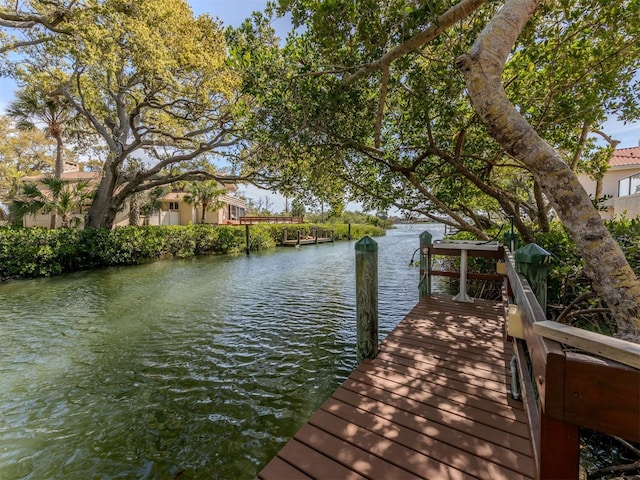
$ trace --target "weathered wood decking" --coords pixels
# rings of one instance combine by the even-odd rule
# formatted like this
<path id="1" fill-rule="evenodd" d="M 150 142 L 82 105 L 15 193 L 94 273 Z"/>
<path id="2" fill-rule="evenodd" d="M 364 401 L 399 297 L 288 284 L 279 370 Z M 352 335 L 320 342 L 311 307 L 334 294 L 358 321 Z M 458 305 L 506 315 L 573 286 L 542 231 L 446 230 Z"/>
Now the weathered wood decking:
<path id="1" fill-rule="evenodd" d="M 362 363 L 258 475 L 261 480 L 314 479 L 506 479 L 511 480 L 535 477 L 529 429 L 521 403 L 511 400 L 509 392 L 509 362 L 512 350 L 504 335 L 503 304 L 477 300 L 474 304 L 453 303 L 450 296 L 435 295 L 423 298 L 381 345 L 378 358 Z"/>

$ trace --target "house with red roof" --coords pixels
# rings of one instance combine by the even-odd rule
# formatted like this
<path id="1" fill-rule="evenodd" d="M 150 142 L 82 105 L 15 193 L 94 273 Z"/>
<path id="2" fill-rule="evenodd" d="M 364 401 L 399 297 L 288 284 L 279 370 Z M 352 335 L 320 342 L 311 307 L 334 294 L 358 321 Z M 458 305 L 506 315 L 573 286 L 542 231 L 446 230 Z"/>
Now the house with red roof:
<path id="1" fill-rule="evenodd" d="M 601 211 L 601 216 L 606 219 L 624 215 L 629 218 L 640 216 L 640 145 L 639 147 L 616 149 L 609 163 L 609 167 L 602 180 L 602 196 L 608 198 L 604 203 L 606 210 Z M 595 198 L 596 182 L 586 174 L 580 174 L 578 178 L 588 194 Z"/>

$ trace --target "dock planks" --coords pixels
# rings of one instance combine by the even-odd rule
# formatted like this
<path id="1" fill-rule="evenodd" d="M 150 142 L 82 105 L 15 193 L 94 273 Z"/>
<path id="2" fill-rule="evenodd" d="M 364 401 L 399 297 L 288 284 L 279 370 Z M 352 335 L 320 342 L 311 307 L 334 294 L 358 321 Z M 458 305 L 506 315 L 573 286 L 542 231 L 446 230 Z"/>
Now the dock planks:
<path id="1" fill-rule="evenodd" d="M 530 479 L 536 477 L 529 428 L 521 402 L 512 401 L 509 393 L 511 346 L 504 336 L 503 304 L 479 300 L 472 304 L 451 302 L 451 296 L 433 295 L 423 298 L 381 344 L 378 358 L 361 363 L 346 380 L 258 475 L 260 480 L 309 479 L 470 479 L 505 480 Z"/>

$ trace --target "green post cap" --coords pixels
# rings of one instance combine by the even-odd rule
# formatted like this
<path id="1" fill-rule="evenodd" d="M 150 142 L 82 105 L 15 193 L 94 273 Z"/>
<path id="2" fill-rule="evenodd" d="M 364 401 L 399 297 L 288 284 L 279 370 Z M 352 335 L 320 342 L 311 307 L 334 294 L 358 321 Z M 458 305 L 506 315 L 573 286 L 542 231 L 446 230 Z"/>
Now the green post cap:
<path id="1" fill-rule="evenodd" d="M 432 235 L 430 232 L 426 231 L 425 231 L 421 233 L 419 237 L 420 237 L 421 243 L 425 243 L 428 244 L 432 243 Z"/>
<path id="2" fill-rule="evenodd" d="M 375 252 L 378 250 L 378 246 L 377 242 L 370 237 L 369 236 L 365 236 L 355 244 L 356 251 L 365 252 Z"/>
<path id="3" fill-rule="evenodd" d="M 542 265 L 550 262 L 551 253 L 548 252 L 538 245 L 534 243 L 531 243 L 516 250 L 514 256 L 516 262 L 530 264 L 537 264 Z"/>

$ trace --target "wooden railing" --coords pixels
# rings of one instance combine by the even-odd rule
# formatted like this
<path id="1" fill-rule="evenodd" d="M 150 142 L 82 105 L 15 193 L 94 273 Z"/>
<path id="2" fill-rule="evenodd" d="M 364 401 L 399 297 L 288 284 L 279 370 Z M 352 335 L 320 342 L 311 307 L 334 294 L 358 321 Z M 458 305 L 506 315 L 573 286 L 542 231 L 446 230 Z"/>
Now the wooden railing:
<path id="1" fill-rule="evenodd" d="M 506 278 L 505 285 L 509 301 L 517 304 L 524 334 L 524 339 L 514 339 L 514 349 L 518 364 L 525 406 L 532 432 L 534 455 L 540 479 L 577 479 L 579 474 L 579 426 L 635 441 L 640 441 L 640 349 L 637 345 L 597 334 L 586 335 L 591 341 L 588 350 L 600 356 L 596 357 L 564 349 L 561 343 L 546 337 L 551 336 L 548 331 L 562 329 L 565 333 L 563 343 L 571 336 L 584 337 L 584 333 L 574 332 L 568 333 L 566 325 L 556 324 L 557 328 L 550 327 L 545 315 L 524 275 L 518 273 L 512 253 L 505 249 Z M 585 351 L 586 342 L 570 342 Z M 616 360 L 600 358 L 606 355 Z"/>
<path id="2" fill-rule="evenodd" d="M 298 217 L 290 216 L 246 216 L 244 217 L 239 217 L 238 220 L 240 225 L 248 224 L 269 223 L 298 224 L 304 223 L 302 216 Z"/>
<path id="3" fill-rule="evenodd" d="M 466 249 L 456 248 L 450 243 L 441 243 L 437 242 L 431 243 L 431 236 L 421 236 L 420 251 L 420 279 L 419 288 L 421 296 L 431 292 L 431 281 L 433 276 L 441 276 L 461 279 L 461 294 L 466 290 L 466 279 L 478 280 L 503 281 L 503 276 L 496 273 L 489 273 L 467 272 L 467 266 L 466 257 L 479 258 L 489 258 L 502 259 L 504 256 L 504 250 L 502 245 L 494 245 L 496 248 L 480 248 L 488 243 L 481 243 Z M 433 269 L 432 260 L 434 255 L 447 256 L 458 256 L 462 258 L 459 271 L 452 271 Z"/>
<path id="4" fill-rule="evenodd" d="M 316 227 L 312 227 L 310 230 L 310 236 L 303 237 L 299 228 L 296 232 L 296 238 L 292 239 L 288 238 L 288 233 L 287 229 L 283 229 L 283 234 L 282 245 L 297 245 L 313 243 L 325 243 L 329 241 L 334 242 L 334 234 L 333 230 Z"/>
<path id="5" fill-rule="evenodd" d="M 640 442 L 640 345 L 548 321 L 531 287 L 523 274 L 518 273 L 512 253 L 505 247 L 500 250 L 505 265 L 503 295 L 506 317 L 522 321 L 522 338 L 513 338 L 515 359 L 518 367 L 520 388 L 531 431 L 534 457 L 537 469 L 537 479 L 577 479 L 579 475 L 579 428 L 582 427 L 621 437 L 629 441 Z M 459 276 L 457 272 L 441 272 L 431 269 L 432 254 L 459 255 L 461 251 L 436 249 L 421 236 L 421 295 L 430 294 L 432 275 Z M 470 256 L 489 257 L 498 252 L 468 252 Z M 494 274 L 484 274 L 486 279 L 495 280 Z M 469 278 L 484 278 L 478 275 L 467 274 Z"/>

